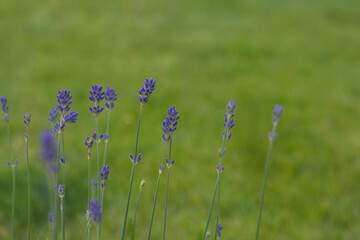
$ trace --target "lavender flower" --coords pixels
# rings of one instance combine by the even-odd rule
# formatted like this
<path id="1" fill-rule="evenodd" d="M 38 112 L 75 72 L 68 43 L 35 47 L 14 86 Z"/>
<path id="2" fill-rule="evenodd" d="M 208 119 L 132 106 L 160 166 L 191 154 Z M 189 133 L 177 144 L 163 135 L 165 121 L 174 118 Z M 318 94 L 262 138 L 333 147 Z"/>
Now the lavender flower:
<path id="1" fill-rule="evenodd" d="M 150 95 L 150 94 L 154 91 L 155 87 L 156 80 L 153 80 L 151 77 L 149 80 L 147 77 L 142 87 L 139 91 L 139 100 L 141 104 L 143 104 L 147 102 Z"/>
<path id="2" fill-rule="evenodd" d="M 64 185 L 59 184 L 58 189 L 58 194 L 60 198 L 63 198 L 65 195 Z"/>
<path id="3" fill-rule="evenodd" d="M 220 163 L 219 162 L 216 168 L 217 172 L 219 172 Z M 225 170 L 224 169 L 224 166 L 222 166 L 221 171 Z"/>
<path id="4" fill-rule="evenodd" d="M 48 217 L 51 224 L 54 224 L 56 220 L 55 216 L 51 213 L 49 213 Z"/>
<path id="5" fill-rule="evenodd" d="M 279 121 L 282 115 L 283 111 L 283 106 L 281 105 L 275 105 L 272 114 L 273 112 L 272 124 L 276 125 Z"/>
<path id="6" fill-rule="evenodd" d="M 4 121 L 7 122 L 10 120 L 8 113 L 9 107 L 8 109 L 7 102 L 7 98 L 5 96 L 1 96 L 3 97 L 0 97 L 0 101 L 2 110 L 4 113 L 5 114 Z"/>
<path id="7" fill-rule="evenodd" d="M 224 227 L 220 224 L 222 223 L 219 223 L 217 229 L 217 237 L 219 238 L 221 236 L 221 232 L 223 228 Z"/>
<path id="8" fill-rule="evenodd" d="M 48 121 L 49 119 L 50 123 L 52 123 L 56 121 L 58 115 L 58 111 L 57 107 L 54 107 L 50 109 L 49 114 Z"/>
<path id="9" fill-rule="evenodd" d="M 78 119 L 78 112 L 74 111 L 70 111 L 72 112 L 68 112 L 65 116 L 64 119 L 65 123 L 69 122 L 72 123 L 76 123 L 76 122 Z"/>
<path id="10" fill-rule="evenodd" d="M 109 165 L 105 166 L 103 166 L 101 171 L 100 173 L 101 187 L 103 190 L 105 186 L 105 182 L 108 178 L 108 176 L 110 172 Z"/>
<path id="11" fill-rule="evenodd" d="M 70 109 L 70 104 L 72 103 L 71 99 L 72 97 L 70 94 L 70 90 L 63 89 L 58 91 L 59 95 L 57 95 L 58 100 L 58 104 L 57 107 L 61 115 L 63 115 L 67 113 Z"/>
<path id="12" fill-rule="evenodd" d="M 85 146 L 89 149 L 91 149 L 93 145 L 93 139 L 92 138 L 88 136 L 85 141 Z"/>
<path id="13" fill-rule="evenodd" d="M 101 206 L 97 199 L 92 199 L 90 202 L 90 210 L 92 213 L 92 218 L 94 222 L 98 224 L 101 223 L 102 219 L 102 215 Z"/>
<path id="14" fill-rule="evenodd" d="M 104 98 L 104 94 L 106 93 L 102 92 L 103 88 L 100 84 L 99 86 L 97 85 L 93 85 L 92 88 L 93 89 L 89 91 L 90 94 L 89 99 L 96 105 L 98 105 Z"/>
<path id="15" fill-rule="evenodd" d="M 170 163 L 168 159 L 169 158 L 165 158 L 165 162 L 166 162 L 168 168 L 169 168 L 174 164 L 175 160 L 173 159 Z"/>
<path id="16" fill-rule="evenodd" d="M 89 107 L 90 111 L 96 116 L 102 112 L 104 108 L 99 106 L 92 106 L 94 107 Z"/>
<path id="17" fill-rule="evenodd" d="M 113 109 L 114 105 L 114 101 L 117 100 L 117 93 L 114 92 L 116 91 L 108 86 L 106 91 L 105 92 L 105 98 L 106 102 L 105 105 L 108 111 L 112 109 Z"/>
<path id="18" fill-rule="evenodd" d="M 129 156 L 131 160 L 134 164 L 136 164 L 141 161 L 142 157 L 142 155 L 143 154 L 139 153 L 136 158 L 134 163 L 134 159 L 133 154 L 130 154 Z"/>
<path id="19" fill-rule="evenodd" d="M 93 138 L 96 142 L 100 143 L 104 136 L 103 134 L 100 134 L 99 138 L 97 138 L 97 134 L 98 133 L 94 132 L 92 138 L 93 136 Z"/>
<path id="20" fill-rule="evenodd" d="M 229 140 L 232 134 L 230 131 L 231 129 L 234 125 L 234 121 L 233 116 L 234 118 L 235 102 L 233 101 L 229 101 L 226 107 L 228 112 L 224 113 L 224 124 L 225 130 L 223 133 L 224 136 L 226 131 L 227 133 L 227 140 Z"/>
<path id="21" fill-rule="evenodd" d="M 25 125 L 27 125 L 28 126 L 30 122 L 31 114 L 26 113 L 24 116 L 24 121 L 23 121 Z"/>
<path id="22" fill-rule="evenodd" d="M 163 174 L 162 173 L 165 168 L 165 166 L 164 166 L 161 164 L 160 163 L 159 170 L 159 174 Z"/>
<path id="23" fill-rule="evenodd" d="M 57 167 L 56 160 L 57 149 L 55 141 L 55 137 L 51 134 L 49 130 L 44 130 L 46 131 L 43 131 L 40 138 L 41 142 L 41 156 L 49 172 L 55 172 L 57 171 Z"/>
<path id="24" fill-rule="evenodd" d="M 13 164 L 9 161 L 7 162 L 10 167 L 14 167 L 18 164 L 18 160 L 16 159 Z"/>
<path id="25" fill-rule="evenodd" d="M 178 112 L 175 107 L 176 106 L 173 106 L 168 109 L 168 115 L 163 122 L 163 126 L 162 129 L 164 133 L 162 136 L 163 140 L 166 142 L 170 140 L 173 133 L 177 128 L 178 120 L 181 117 L 177 115 L 178 113 Z"/>

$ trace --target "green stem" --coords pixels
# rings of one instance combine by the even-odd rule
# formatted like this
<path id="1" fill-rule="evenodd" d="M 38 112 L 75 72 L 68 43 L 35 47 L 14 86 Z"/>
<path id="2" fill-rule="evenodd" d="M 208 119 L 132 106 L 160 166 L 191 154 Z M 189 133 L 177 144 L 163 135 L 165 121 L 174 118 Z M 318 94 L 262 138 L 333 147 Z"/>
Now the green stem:
<path id="1" fill-rule="evenodd" d="M 26 163 L 27 173 L 28 191 L 28 220 L 28 232 L 27 237 L 28 235 L 28 240 L 30 240 L 30 210 L 31 204 L 30 193 L 31 191 L 30 186 L 31 188 L 30 181 L 30 172 L 29 167 L 28 150 L 28 126 L 26 126 L 26 134 L 27 138 L 25 139 L 26 147 Z"/>
<path id="2" fill-rule="evenodd" d="M 62 210 L 62 239 L 64 240 L 65 238 L 65 219 L 64 215 L 65 210 L 64 209 L 65 201 L 65 197 L 64 195 L 61 199 L 61 205 L 63 209 Z M 64 134 L 62 131 L 61 135 L 62 149 L 62 157 L 66 162 L 65 158 L 64 145 Z M 62 181 L 64 186 L 66 186 L 65 179 L 65 164 L 63 164 L 62 171 Z"/>
<path id="3" fill-rule="evenodd" d="M 203 236 L 203 240 L 205 240 L 212 213 L 213 206 L 215 201 L 216 193 L 217 191 L 219 195 L 221 191 L 218 191 L 218 189 L 220 185 L 221 178 L 221 174 L 220 173 L 223 166 L 224 156 L 224 151 L 226 146 L 226 142 L 228 134 L 228 130 L 229 129 L 225 128 L 223 136 L 223 140 L 221 150 L 220 150 L 221 155 L 219 163 L 219 168 L 214 190 L 210 207 L 207 221 L 204 232 Z M 219 202 L 218 205 L 218 209 L 217 220 L 216 220 L 218 223 L 220 214 L 219 211 Z M 219 198 L 219 196 L 218 195 L 218 200 Z"/>
<path id="4" fill-rule="evenodd" d="M 9 160 L 12 164 L 13 162 L 12 149 L 11 134 L 10 129 L 10 125 L 8 121 L 7 123 L 7 128 L 8 136 L 9 150 L 9 154 L 10 158 Z"/>
<path id="5" fill-rule="evenodd" d="M 87 209 L 89 210 L 90 208 L 91 190 L 91 157 L 88 157 L 88 202 L 87 206 L 88 205 Z M 90 226 L 88 226 L 88 240 L 90 240 Z"/>
<path id="6" fill-rule="evenodd" d="M 57 222 L 58 216 L 57 218 L 58 212 L 58 195 L 57 191 L 58 181 L 58 175 L 60 159 L 60 147 L 61 137 L 61 133 L 56 133 L 58 134 L 57 145 L 57 157 L 55 177 L 55 185 L 53 190 L 54 192 L 54 224 L 53 222 L 54 227 L 52 239 L 55 240 L 57 239 Z"/>
<path id="7" fill-rule="evenodd" d="M 12 181 L 13 179 L 12 188 L 13 188 L 12 195 L 12 207 L 11 211 L 12 215 L 11 220 L 11 239 L 14 240 L 15 238 L 14 226 L 15 212 L 15 200 L 16 184 L 15 167 L 16 166 L 12 166 Z"/>
<path id="8" fill-rule="evenodd" d="M 167 211 L 168 195 L 169 182 L 170 174 L 170 168 L 168 164 L 167 179 L 166 189 L 165 206 L 164 221 L 163 236 L 163 240 L 165 240 L 166 229 L 167 215 Z M 172 141 L 172 136 L 170 142 L 169 157 L 168 161 L 169 165 L 171 162 L 171 157 Z"/>
<path id="9" fill-rule="evenodd" d="M 99 140 L 100 136 L 99 127 L 98 118 L 99 117 L 95 116 L 96 125 L 97 141 L 96 139 L 97 153 L 97 188 L 98 198 L 100 201 L 100 158 L 99 153 Z"/>
<path id="10" fill-rule="evenodd" d="M 135 144 L 134 155 L 134 160 L 132 169 L 131 173 L 129 189 L 126 207 L 124 219 L 124 222 L 122 231 L 122 235 L 121 239 L 124 240 L 126 227 L 127 219 L 128 212 L 131 195 L 135 168 L 136 163 L 135 162 L 137 155 L 138 141 L 140 129 L 141 118 L 142 116 L 143 106 L 144 105 L 140 104 L 139 117 L 137 129 Z"/>
<path id="11" fill-rule="evenodd" d="M 257 240 L 259 235 L 260 225 L 261 221 L 263 204 L 264 200 L 264 197 L 266 186 L 268 174 L 270 164 L 270 160 L 272 148 L 274 140 L 270 138 L 269 137 L 270 141 L 266 159 L 266 165 L 264 174 L 264 178 L 263 183 L 261 197 L 259 209 L 258 222 L 257 224 L 256 237 L 255 239 Z M 276 124 L 273 125 L 272 133 L 274 136 L 276 128 Z"/>
<path id="12" fill-rule="evenodd" d="M 150 223 L 148 235 L 148 240 L 150 239 L 151 235 L 152 226 L 153 222 L 154 214 L 156 206 L 157 197 L 158 193 L 158 191 L 160 180 L 161 173 L 159 171 L 159 173 L 156 186 L 154 199 L 153 201 L 153 205 L 151 218 Z M 164 162 L 166 152 L 167 142 L 165 142 L 164 150 L 162 160 L 162 164 L 163 166 Z"/>
<path id="13" fill-rule="evenodd" d="M 134 211 L 134 215 L 133 226 L 133 234 L 132 232 L 133 236 L 133 240 L 135 237 L 135 229 L 136 217 L 138 205 L 141 193 L 143 189 L 144 188 L 140 188 L 136 203 Z"/>
<path id="14" fill-rule="evenodd" d="M 103 214 L 104 212 L 104 208 L 103 204 L 104 198 L 104 189 L 101 189 L 101 195 L 100 202 L 102 209 Z M 97 231 L 98 235 L 97 239 L 100 240 L 101 236 L 101 223 L 102 223 L 101 221 L 98 225 L 98 227 Z"/>
<path id="15" fill-rule="evenodd" d="M 60 207 L 61 215 L 61 222 L 62 236 L 62 240 L 65 240 L 65 225 L 64 210 L 64 201 L 63 203 L 64 197 L 59 198 L 61 199 Z"/>
<path id="16" fill-rule="evenodd" d="M 105 142 L 104 154 L 103 161 L 103 165 L 104 167 L 106 163 L 107 149 L 108 140 L 106 141 Z M 106 134 L 109 134 L 110 120 L 110 110 L 108 110 L 107 121 Z"/>
<path id="17" fill-rule="evenodd" d="M 217 217 L 215 227 L 214 236 L 214 240 L 218 239 L 217 238 L 217 227 L 219 223 L 220 215 L 220 195 L 221 177 L 222 173 L 219 167 L 219 179 L 217 189 L 218 187 L 217 194 L 218 198 L 217 203 Z"/>

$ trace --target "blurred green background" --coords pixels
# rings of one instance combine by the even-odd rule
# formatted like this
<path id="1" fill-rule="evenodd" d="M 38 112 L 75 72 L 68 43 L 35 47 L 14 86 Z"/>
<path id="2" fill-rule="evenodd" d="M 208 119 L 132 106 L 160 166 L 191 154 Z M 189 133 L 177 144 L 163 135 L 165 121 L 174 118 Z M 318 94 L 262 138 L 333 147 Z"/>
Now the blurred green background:
<path id="1" fill-rule="evenodd" d="M 49 195 L 45 170 L 39 156 L 39 133 L 49 126 L 47 116 L 49 109 L 56 104 L 57 90 L 67 88 L 73 95 L 72 110 L 79 111 L 79 122 L 66 127 L 65 146 L 67 164 L 66 209 L 67 239 L 84 239 L 86 235 L 87 163 L 84 139 L 94 131 L 94 119 L 88 109 L 91 104 L 87 97 L 91 86 L 96 83 L 115 88 L 119 95 L 112 113 L 108 160 L 111 170 L 105 193 L 105 205 L 103 223 L 103 239 L 120 239 L 131 168 L 128 154 L 133 151 L 138 111 L 137 93 L 146 77 L 154 77 L 157 81 L 156 89 L 145 107 L 140 135 L 139 150 L 143 155 L 143 161 L 137 166 L 130 212 L 132 213 L 140 180 L 144 177 L 147 181 L 140 203 L 137 221 L 137 239 L 145 239 L 148 228 L 155 185 L 163 147 L 161 125 L 168 107 L 174 105 L 179 109 L 181 117 L 173 145 L 173 157 L 177 161 L 172 170 L 169 200 L 167 238 L 172 239 L 201 239 L 216 177 L 217 152 L 221 144 L 223 114 L 227 100 L 232 99 L 237 103 L 233 136 L 228 145 L 222 184 L 222 239 L 254 239 L 268 141 L 267 135 L 271 127 L 271 112 L 274 104 L 284 104 L 284 114 L 278 127 L 279 137 L 275 144 L 270 168 L 260 235 L 260 239 L 358 239 L 360 234 L 360 124 L 360 1 L 311 0 L 295 1 L 276 0 L 206 1 L 152 1 L 136 0 L 127 2 L 113 1 L 18 1 L 2 0 L 0 5 L 0 96 L 7 95 L 10 113 L 14 155 L 21 161 L 17 168 L 16 239 L 26 239 L 26 177 L 23 115 L 27 112 L 32 114 L 30 129 L 30 158 L 32 182 L 32 239 L 45 239 L 50 236 L 50 225 L 48 221 Z M 8 156 L 6 125 L 0 121 L 0 153 L 2 160 L 0 171 L 0 239 L 8 239 L 10 226 L 11 172 L 6 163 Z M 161 239 L 165 183 L 163 175 L 154 223 L 152 239 Z M 101 131 L 105 130 L 106 116 L 100 116 Z"/>

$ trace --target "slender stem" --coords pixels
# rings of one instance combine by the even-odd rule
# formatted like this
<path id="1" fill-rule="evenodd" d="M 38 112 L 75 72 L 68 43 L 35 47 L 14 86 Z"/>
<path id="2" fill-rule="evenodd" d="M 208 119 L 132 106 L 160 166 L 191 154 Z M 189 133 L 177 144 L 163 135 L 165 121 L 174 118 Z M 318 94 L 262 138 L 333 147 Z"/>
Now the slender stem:
<path id="1" fill-rule="evenodd" d="M 63 203 L 64 197 L 59 198 L 61 199 L 60 207 L 61 215 L 61 222 L 62 236 L 62 240 L 65 240 L 65 225 L 64 210 L 64 201 Z"/>
<path id="2" fill-rule="evenodd" d="M 104 155 L 103 160 L 103 165 L 104 167 L 106 163 L 107 147 L 108 141 L 105 141 Z M 110 120 L 110 110 L 108 110 L 107 121 L 106 134 L 109 134 Z"/>
<path id="3" fill-rule="evenodd" d="M 134 155 L 134 160 L 132 169 L 131 174 L 129 189 L 125 213 L 121 239 L 124 240 L 126 227 L 127 219 L 128 212 L 131 195 L 133 182 L 134 175 L 135 169 L 135 160 L 137 156 L 138 141 L 140 129 L 141 118 L 142 116 L 143 106 L 144 105 L 140 104 L 139 117 L 137 129 L 135 144 Z"/>
<path id="4" fill-rule="evenodd" d="M 274 140 L 271 137 L 269 138 L 270 140 L 267 154 L 266 161 L 266 165 L 264 174 L 264 178 L 263 183 L 261 197 L 259 209 L 258 222 L 257 224 L 256 237 L 255 239 L 257 240 L 259 235 L 260 225 L 261 221 L 263 204 L 264 200 L 264 197 L 266 186 L 268 174 L 270 164 L 270 160 L 273 143 Z M 276 124 L 273 125 L 272 133 L 274 136 L 276 128 Z"/>
<path id="5" fill-rule="evenodd" d="M 217 177 L 215 185 L 213 194 L 211 203 L 209 211 L 208 218 L 206 223 L 205 232 L 204 230 L 203 240 L 207 239 L 206 238 L 206 235 L 208 227 L 211 217 L 213 207 L 215 200 L 216 193 L 217 191 L 217 187 L 219 179 L 219 174 L 218 177 Z"/>
<path id="6" fill-rule="evenodd" d="M 30 208 L 31 204 L 30 193 L 31 192 L 30 185 L 30 172 L 29 167 L 28 150 L 28 126 L 26 126 L 26 135 L 27 137 L 25 138 L 26 148 L 26 163 L 27 173 L 28 191 L 28 220 L 28 232 L 27 237 L 28 235 L 28 240 L 30 240 Z"/>
<path id="7" fill-rule="evenodd" d="M 156 186 L 154 199 L 153 201 L 153 205 L 151 218 L 150 223 L 148 235 L 148 240 L 150 239 L 151 235 L 152 226 L 153 222 L 154 214 L 155 211 L 157 198 L 159 185 L 160 181 L 160 178 L 161 174 L 159 170 L 159 173 Z M 166 152 L 167 142 L 165 142 L 164 151 L 163 150 L 162 164 L 163 166 L 165 157 Z"/>
<path id="8" fill-rule="evenodd" d="M 9 160 L 12 164 L 13 162 L 12 149 L 11 134 L 10 129 L 10 125 L 8 121 L 7 123 L 7 128 L 8 136 L 9 150 L 9 154 L 10 158 Z"/>
<path id="9" fill-rule="evenodd" d="M 60 157 L 60 147 L 61 137 L 61 133 L 58 133 L 57 146 L 57 157 L 55 177 L 55 185 L 53 190 L 54 192 L 54 221 L 53 226 L 54 224 L 54 229 L 52 239 L 55 240 L 57 239 L 57 222 L 58 216 L 57 218 L 58 210 L 58 196 L 57 191 L 58 181 L 58 176 Z"/>
<path id="10" fill-rule="evenodd" d="M 104 208 L 103 204 L 104 198 L 104 189 L 101 189 L 101 195 L 100 202 L 102 209 L 103 214 L 104 212 Z M 98 235 L 97 239 L 100 240 L 101 234 L 101 223 L 102 223 L 101 221 L 98 225 Z"/>
<path id="11" fill-rule="evenodd" d="M 136 203 L 134 211 L 133 230 L 133 234 L 132 232 L 133 236 L 133 240 L 135 237 L 135 229 L 136 217 L 138 205 L 141 193 L 143 189 L 144 188 L 140 188 Z"/>
<path id="12" fill-rule="evenodd" d="M 65 202 L 65 197 L 64 195 L 61 199 L 62 213 L 61 212 L 62 216 L 62 239 L 64 240 L 65 238 L 65 218 L 64 216 L 65 212 L 64 208 Z M 66 162 L 65 158 L 64 145 L 64 132 L 62 132 L 60 136 L 61 136 L 62 148 L 62 157 Z M 62 185 L 66 186 L 65 179 L 65 164 L 63 164 L 62 171 Z"/>
<path id="13" fill-rule="evenodd" d="M 168 164 L 167 179 L 166 189 L 165 206 L 164 220 L 163 235 L 163 240 L 165 240 L 166 229 L 167 215 L 167 211 L 168 195 L 169 182 L 170 176 L 170 168 Z M 171 162 L 171 157 L 172 141 L 172 136 L 170 141 L 169 158 L 169 165 Z"/>
<path id="14" fill-rule="evenodd" d="M 88 157 L 88 209 L 90 209 L 91 192 L 91 157 Z"/>
<path id="15" fill-rule="evenodd" d="M 217 227 L 219 223 L 220 215 L 220 195 L 221 187 L 220 189 L 221 183 L 221 177 L 222 173 L 219 169 L 219 176 L 217 195 L 218 196 L 217 203 L 217 217 L 215 227 L 214 236 L 214 240 L 218 239 L 217 238 Z"/>
<path id="16" fill-rule="evenodd" d="M 100 155 L 99 148 L 99 143 L 98 139 L 97 139 L 96 143 L 97 149 L 97 188 L 98 198 L 100 201 L 100 158 L 99 153 Z M 96 127 L 97 138 L 99 138 L 100 137 L 99 126 L 98 117 L 96 116 L 95 115 Z"/>
<path id="17" fill-rule="evenodd" d="M 88 225 L 88 240 L 92 239 L 91 238 L 90 231 L 90 227 Z"/>
<path id="18" fill-rule="evenodd" d="M 15 238 L 14 226 L 15 212 L 15 200 L 16 184 L 15 167 L 16 166 L 12 166 L 12 189 L 13 187 L 12 196 L 12 208 L 11 213 L 12 211 L 11 224 L 11 239 L 14 240 Z"/>

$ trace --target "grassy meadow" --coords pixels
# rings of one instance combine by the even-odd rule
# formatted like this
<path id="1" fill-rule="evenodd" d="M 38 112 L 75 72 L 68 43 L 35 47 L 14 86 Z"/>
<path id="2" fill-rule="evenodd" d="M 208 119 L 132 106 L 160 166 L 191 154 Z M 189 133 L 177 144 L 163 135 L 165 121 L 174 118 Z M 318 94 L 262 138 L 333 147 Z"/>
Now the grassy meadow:
<path id="1" fill-rule="evenodd" d="M 137 239 L 146 239 L 158 169 L 161 159 L 163 146 L 161 125 L 170 106 L 175 105 L 180 115 L 178 130 L 174 133 L 172 155 L 176 162 L 171 171 L 167 231 L 167 238 L 173 240 L 201 240 L 216 178 L 216 170 L 223 126 L 223 114 L 228 100 L 236 100 L 235 121 L 232 138 L 227 145 L 221 191 L 221 207 L 222 239 L 254 239 L 268 143 L 268 133 L 271 129 L 271 112 L 274 104 L 284 104 L 284 113 L 277 129 L 279 135 L 274 146 L 267 186 L 260 235 L 260 239 L 289 240 L 324 239 L 328 240 L 359 239 L 360 232 L 360 1 L 313 0 L 295 1 L 276 0 L 204 1 L 126 1 L 12 1 L 4 0 L 0 2 L 0 96 L 6 95 L 8 100 L 14 157 L 20 159 L 17 167 L 16 228 L 16 239 L 25 239 L 27 230 L 26 207 L 27 190 L 23 115 L 28 112 L 32 114 L 29 135 L 29 147 L 32 183 L 32 239 L 46 239 L 51 237 L 48 216 L 50 200 L 46 172 L 39 155 L 40 133 L 50 126 L 47 120 L 48 112 L 56 103 L 57 90 L 70 89 L 73 96 L 71 108 L 79 112 L 79 122 L 67 126 L 65 131 L 66 177 L 66 234 L 68 239 L 86 239 L 87 161 L 84 139 L 95 130 L 94 119 L 88 108 L 91 104 L 88 96 L 92 84 L 114 87 L 119 96 L 112 111 L 107 161 L 111 170 L 106 186 L 102 231 L 102 239 L 120 239 L 131 170 L 128 154 L 133 152 L 139 107 L 138 92 L 146 77 L 157 79 L 156 88 L 145 106 L 141 126 L 139 149 L 144 157 L 136 169 L 130 214 L 133 213 L 140 180 L 144 178 L 147 182 L 140 201 L 137 218 Z M 10 239 L 11 169 L 7 166 L 8 154 L 6 125 L 0 120 L 0 239 Z M 163 174 L 151 239 L 161 239 L 162 234 L 166 175 Z M 100 131 L 105 132 L 106 112 L 100 115 Z"/>

